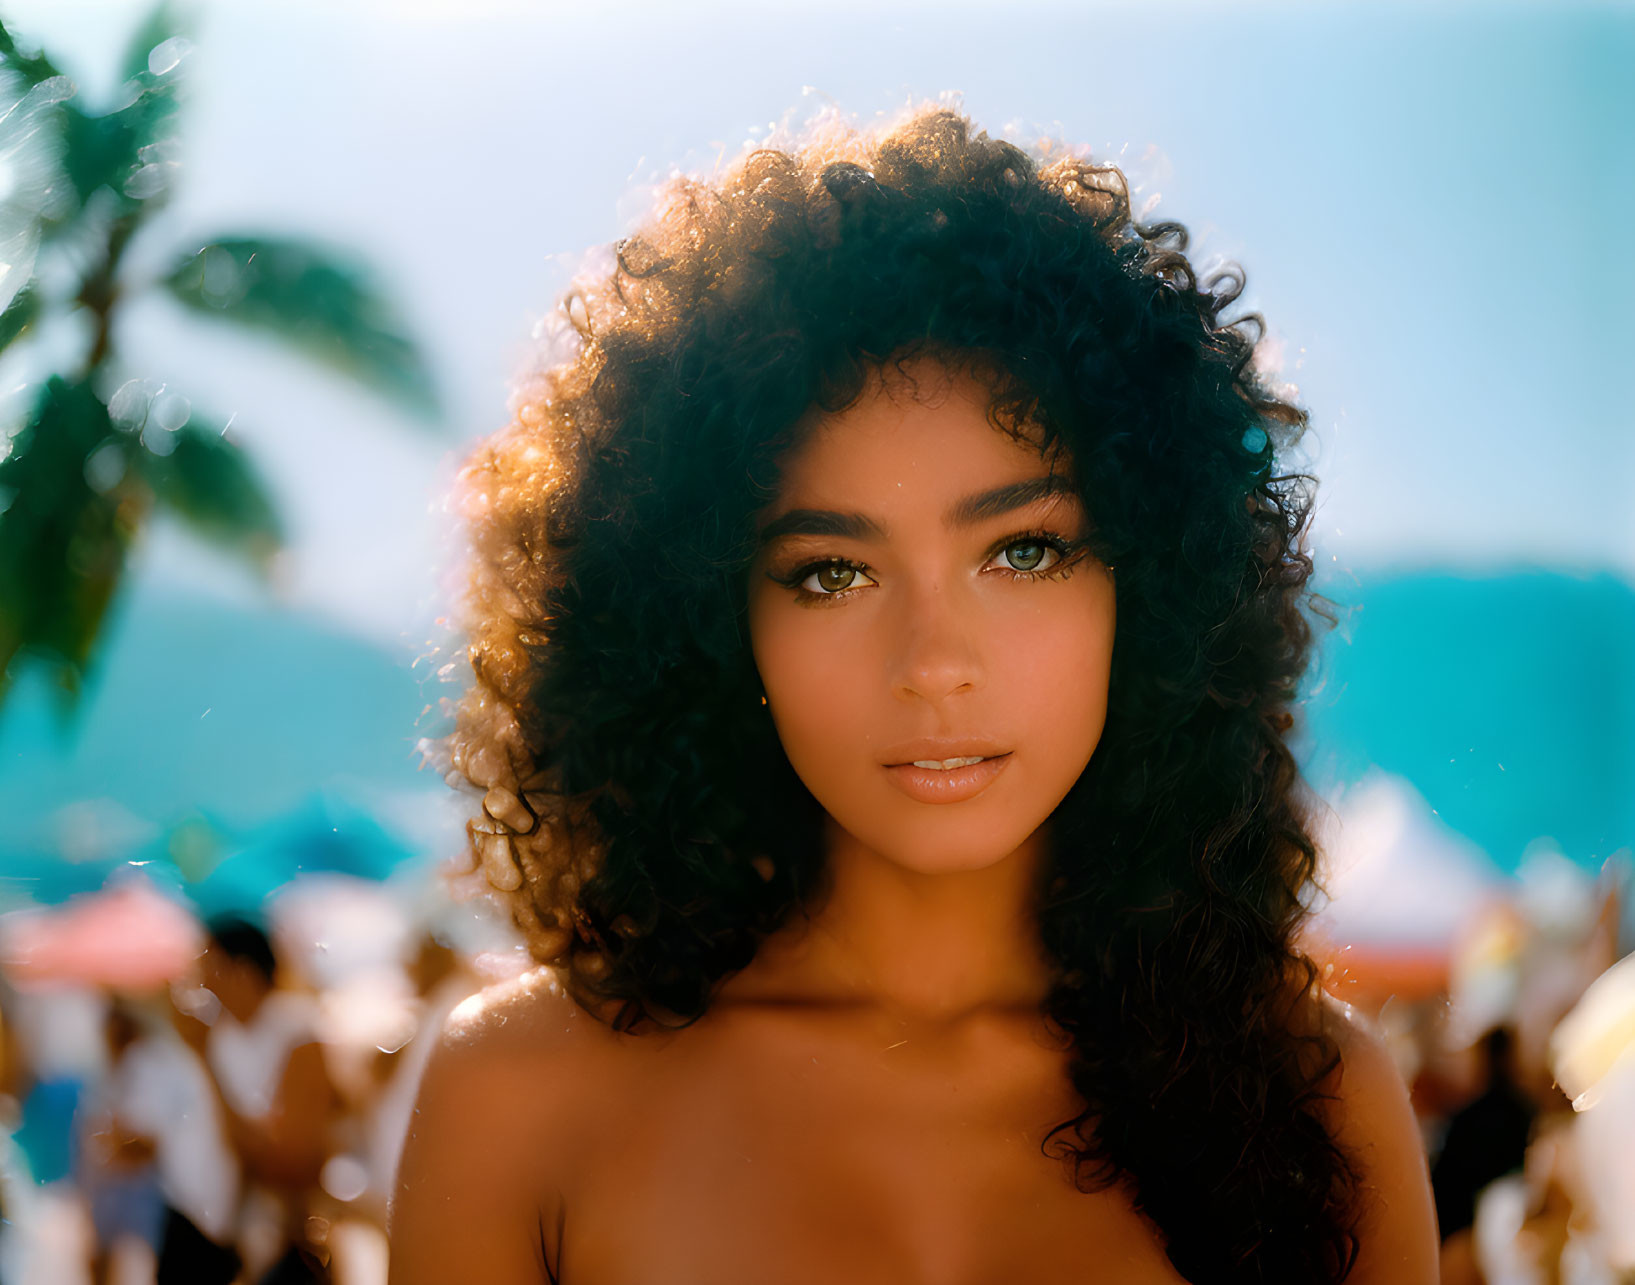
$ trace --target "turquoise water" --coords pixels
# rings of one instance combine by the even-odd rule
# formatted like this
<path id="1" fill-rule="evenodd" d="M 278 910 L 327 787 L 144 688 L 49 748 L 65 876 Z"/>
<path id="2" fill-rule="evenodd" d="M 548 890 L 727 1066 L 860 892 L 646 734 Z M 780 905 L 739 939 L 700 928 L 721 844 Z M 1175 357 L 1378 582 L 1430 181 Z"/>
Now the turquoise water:
<path id="1" fill-rule="evenodd" d="M 1356 581 L 1329 591 L 1345 607 L 1340 627 L 1327 635 L 1305 706 L 1309 729 L 1301 759 L 1318 787 L 1357 779 L 1370 764 L 1409 779 L 1445 823 L 1479 844 L 1502 870 L 1514 871 L 1525 847 L 1536 838 L 1552 837 L 1567 856 L 1592 870 L 1619 848 L 1635 844 L 1635 588 L 1613 575 L 1575 577 L 1540 570 L 1499 575 L 1361 573 Z"/>

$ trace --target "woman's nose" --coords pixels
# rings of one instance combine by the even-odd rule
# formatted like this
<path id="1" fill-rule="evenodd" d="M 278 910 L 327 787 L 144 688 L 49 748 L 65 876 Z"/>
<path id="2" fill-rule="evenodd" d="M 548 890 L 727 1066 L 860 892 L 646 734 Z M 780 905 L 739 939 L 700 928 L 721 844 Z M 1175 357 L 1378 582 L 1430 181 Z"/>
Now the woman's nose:
<path id="1" fill-rule="evenodd" d="M 908 589 L 895 605 L 889 679 L 894 694 L 903 700 L 922 699 L 937 703 L 963 690 L 980 686 L 984 669 L 977 604 L 939 579 Z"/>

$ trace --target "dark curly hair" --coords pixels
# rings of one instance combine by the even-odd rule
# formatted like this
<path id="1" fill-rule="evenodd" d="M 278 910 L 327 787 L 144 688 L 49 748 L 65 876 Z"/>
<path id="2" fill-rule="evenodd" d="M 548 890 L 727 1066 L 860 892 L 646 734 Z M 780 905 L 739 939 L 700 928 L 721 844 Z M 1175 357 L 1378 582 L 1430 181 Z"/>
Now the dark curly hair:
<path id="1" fill-rule="evenodd" d="M 620 1030 L 695 1021 L 720 986 L 820 887 L 820 808 L 790 767 L 760 700 L 745 621 L 755 524 L 810 408 L 840 411 L 861 394 L 869 370 L 917 354 L 985 372 L 996 430 L 1042 429 L 1044 447 L 1065 447 L 1095 527 L 1091 551 L 1117 569 L 1117 634 L 1105 731 L 1093 758 L 1052 818 L 1050 861 L 1038 888 L 1038 923 L 1056 971 L 1044 1014 L 1072 1043 L 1070 1072 L 1084 1109 L 1050 1133 L 1081 1190 L 1122 1182 L 1164 1235 L 1175 1268 L 1192 1281 L 1339 1281 L 1356 1261 L 1357 1172 L 1321 1114 L 1339 1044 L 1311 1020 L 1316 969 L 1294 945 L 1316 866 L 1307 795 L 1286 740 L 1322 600 L 1308 590 L 1311 477 L 1277 470 L 1307 420 L 1251 367 L 1261 318 L 1222 319 L 1245 285 L 1235 266 L 1198 280 L 1182 224 L 1138 220 L 1122 172 L 1047 141 L 1027 150 L 976 131 L 956 110 L 926 106 L 891 125 L 861 132 L 831 116 L 788 145 L 750 151 L 714 179 L 673 178 L 651 220 L 569 290 L 556 317 L 558 349 L 518 390 L 512 423 L 476 448 L 456 488 L 473 547 L 464 624 L 472 675 L 443 748 L 454 776 L 484 792 L 467 859 L 505 897 L 534 954 L 582 1005 Z"/>

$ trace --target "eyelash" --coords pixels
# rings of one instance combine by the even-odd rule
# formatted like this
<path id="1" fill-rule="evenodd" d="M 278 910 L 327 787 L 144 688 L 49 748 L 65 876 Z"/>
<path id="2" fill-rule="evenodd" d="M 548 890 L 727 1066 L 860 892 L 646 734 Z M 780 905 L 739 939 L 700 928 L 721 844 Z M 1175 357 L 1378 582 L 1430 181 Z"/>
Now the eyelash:
<path id="1" fill-rule="evenodd" d="M 1057 554 L 1056 561 L 1043 569 L 1029 571 L 1012 568 L 1000 569 L 1013 580 L 1042 580 L 1068 577 L 1088 547 L 1085 542 L 1072 541 L 1047 530 L 1031 530 L 1010 535 L 995 546 L 989 560 L 1013 547 L 1026 544 L 1041 544 Z M 834 567 L 870 574 L 867 564 L 841 557 L 832 557 L 809 562 L 788 573 L 771 575 L 773 579 L 793 591 L 797 601 L 804 605 L 827 606 L 848 598 L 866 586 L 855 586 L 829 593 L 813 592 L 802 588 L 802 582 L 818 571 Z"/>

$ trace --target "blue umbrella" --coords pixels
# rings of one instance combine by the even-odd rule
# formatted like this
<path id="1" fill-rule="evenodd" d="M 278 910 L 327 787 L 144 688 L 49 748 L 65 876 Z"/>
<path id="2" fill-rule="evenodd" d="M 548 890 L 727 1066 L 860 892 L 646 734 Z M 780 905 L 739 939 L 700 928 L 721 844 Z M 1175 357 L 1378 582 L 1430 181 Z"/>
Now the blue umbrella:
<path id="1" fill-rule="evenodd" d="M 259 829 L 217 863 L 209 874 L 186 889 L 204 917 L 221 913 L 260 914 L 266 899 L 300 874 L 334 872 L 381 881 L 417 853 L 367 813 L 328 793 L 320 792 L 310 797 L 300 809 Z"/>

